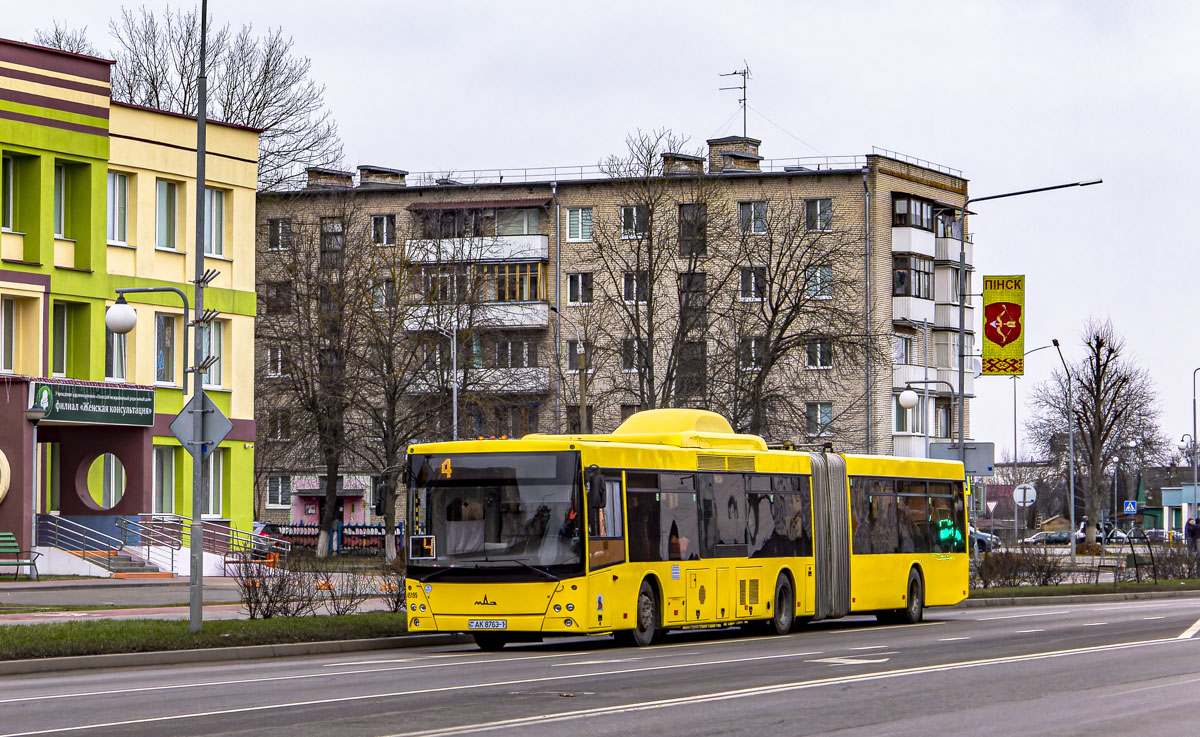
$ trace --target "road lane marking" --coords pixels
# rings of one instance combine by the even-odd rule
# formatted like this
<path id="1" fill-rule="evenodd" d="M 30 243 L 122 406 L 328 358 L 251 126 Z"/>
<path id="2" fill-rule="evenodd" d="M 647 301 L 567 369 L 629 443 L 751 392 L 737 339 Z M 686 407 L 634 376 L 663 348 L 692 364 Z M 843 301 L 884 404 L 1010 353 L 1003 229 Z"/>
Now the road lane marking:
<path id="1" fill-rule="evenodd" d="M 1198 620 L 1193 624 L 1178 637 L 1178 639 L 1190 639 L 1198 632 L 1200 632 L 1200 620 Z"/>
<path id="2" fill-rule="evenodd" d="M 1014 632 L 1018 634 L 1031 633 L 1035 633 L 1044 632 L 1044 629 L 1029 629 L 1025 630 L 1019 630 Z"/>
<path id="3" fill-rule="evenodd" d="M 962 636 L 960 637 L 956 637 L 940 638 L 939 641 L 944 642 L 958 641 L 971 639 L 967 636 Z"/>
<path id="4" fill-rule="evenodd" d="M 1155 616 L 1143 617 L 1143 620 L 1154 620 L 1163 619 L 1166 617 L 1163 615 L 1158 615 L 1160 616 Z"/>
<path id="5" fill-rule="evenodd" d="M 1115 692 L 1113 695 L 1115 696 L 1131 694 L 1160 688 L 1177 686 L 1200 681 L 1200 677 L 1196 678 L 1192 678 L 1180 681 L 1173 681 L 1165 683 L 1128 690 Z"/>
<path id="6" fill-rule="evenodd" d="M 1109 624 L 1106 622 L 1093 622 L 1089 623 L 1085 623 L 1080 626 L 1086 627 L 1103 626 Z"/>
<path id="7" fill-rule="evenodd" d="M 855 665 L 872 664 L 888 662 L 891 658 L 880 658 L 874 659 L 843 657 L 830 657 L 828 658 L 809 660 L 805 662 L 829 664 L 830 665 Z"/>
<path id="8" fill-rule="evenodd" d="M 1011 619 L 1020 618 L 1048 616 L 1055 615 L 1068 614 L 1068 611 L 1064 610 L 1062 611 L 1041 612 L 1035 613 L 1008 615 L 978 618 L 974 621 L 990 621 Z"/>
<path id="9" fill-rule="evenodd" d="M 888 647 L 885 645 L 874 645 L 870 646 L 865 646 L 855 647 L 849 648 L 852 650 L 868 650 L 881 649 L 885 649 Z"/>
<path id="10" fill-rule="evenodd" d="M 641 711 L 679 705 L 774 694 L 826 686 L 895 678 L 906 676 L 1062 657 L 1106 651 L 1140 648 L 1178 642 L 1175 638 L 1113 644 L 937 665 L 804 681 L 636 704 L 553 714 L 389 736 L 394 737 L 428 737 L 486 731 L 631 711 Z M 0 734 L 0 737 L 29 737 L 82 730 L 148 724 L 323 705 L 352 703 L 371 700 L 454 692 L 559 681 L 564 681 L 704 665 L 719 665 L 742 662 L 742 658 L 701 663 L 658 666 L 576 674 L 570 674 L 504 681 L 439 687 L 272 704 L 266 704 L 181 714 Z"/>

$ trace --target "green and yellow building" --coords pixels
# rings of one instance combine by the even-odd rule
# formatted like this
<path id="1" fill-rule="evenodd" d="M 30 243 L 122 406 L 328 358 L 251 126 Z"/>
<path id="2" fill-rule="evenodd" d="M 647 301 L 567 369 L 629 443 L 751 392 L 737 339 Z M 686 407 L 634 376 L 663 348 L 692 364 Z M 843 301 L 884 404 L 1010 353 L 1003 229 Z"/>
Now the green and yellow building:
<path id="1" fill-rule="evenodd" d="M 13 532 L 26 549 L 36 519 L 53 515 L 114 535 L 118 518 L 157 513 L 190 516 L 192 508 L 191 459 L 168 428 L 183 406 L 192 354 L 182 302 L 172 293 L 128 295 L 138 315 L 137 327 L 125 336 L 106 332 L 105 314 L 121 287 L 177 287 L 192 297 L 196 242 L 196 122 L 194 118 L 111 101 L 110 61 L 0 39 L 0 335 L 0 532 Z M 203 332 L 215 363 L 205 379 L 208 394 L 233 423 L 233 431 L 208 457 L 212 477 L 203 492 L 205 519 L 247 530 L 253 517 L 255 252 L 254 231 L 258 130 L 212 122 L 207 129 L 204 266 L 220 273 L 205 292 L 205 305 L 221 313 Z"/>

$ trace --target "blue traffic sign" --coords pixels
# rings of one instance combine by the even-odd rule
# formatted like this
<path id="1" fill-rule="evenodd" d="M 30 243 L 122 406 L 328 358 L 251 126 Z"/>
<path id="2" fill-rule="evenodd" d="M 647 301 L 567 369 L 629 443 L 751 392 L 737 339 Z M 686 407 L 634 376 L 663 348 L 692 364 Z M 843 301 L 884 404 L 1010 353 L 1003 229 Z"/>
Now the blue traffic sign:
<path id="1" fill-rule="evenodd" d="M 1137 502 L 1134 500 L 1124 500 L 1124 506 L 1123 510 L 1125 514 L 1137 514 Z"/>

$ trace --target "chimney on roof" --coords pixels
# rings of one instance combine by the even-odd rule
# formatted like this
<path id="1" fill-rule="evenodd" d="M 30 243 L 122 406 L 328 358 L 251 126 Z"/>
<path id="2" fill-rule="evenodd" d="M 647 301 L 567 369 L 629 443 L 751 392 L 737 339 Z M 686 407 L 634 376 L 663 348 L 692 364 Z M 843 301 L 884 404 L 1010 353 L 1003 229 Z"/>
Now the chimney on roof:
<path id="1" fill-rule="evenodd" d="M 387 168 L 371 165 L 362 165 L 357 167 L 359 174 L 359 186 L 380 185 L 405 186 L 408 172 L 403 170 Z"/>
<path id="2" fill-rule="evenodd" d="M 704 174 L 704 157 L 685 154 L 669 152 L 662 154 L 663 170 L 664 176 L 692 176 Z"/>
<path id="3" fill-rule="evenodd" d="M 721 138 L 708 140 L 709 152 L 709 172 L 713 173 L 746 171 L 751 172 L 761 171 L 759 162 L 763 159 L 759 154 L 760 140 L 742 136 L 729 136 Z"/>
<path id="4" fill-rule="evenodd" d="M 349 172 L 318 167 L 310 167 L 305 170 L 307 175 L 307 188 L 348 188 L 353 186 L 353 174 Z"/>

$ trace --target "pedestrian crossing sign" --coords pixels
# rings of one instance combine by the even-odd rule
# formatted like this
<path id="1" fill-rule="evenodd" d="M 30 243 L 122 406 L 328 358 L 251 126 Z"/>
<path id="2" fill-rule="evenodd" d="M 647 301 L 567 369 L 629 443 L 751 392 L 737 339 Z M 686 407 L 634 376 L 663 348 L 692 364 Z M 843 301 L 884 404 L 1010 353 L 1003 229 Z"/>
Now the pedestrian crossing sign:
<path id="1" fill-rule="evenodd" d="M 1124 503 L 1124 508 L 1123 510 L 1125 514 L 1137 514 L 1137 502 L 1134 500 L 1125 500 Z"/>

